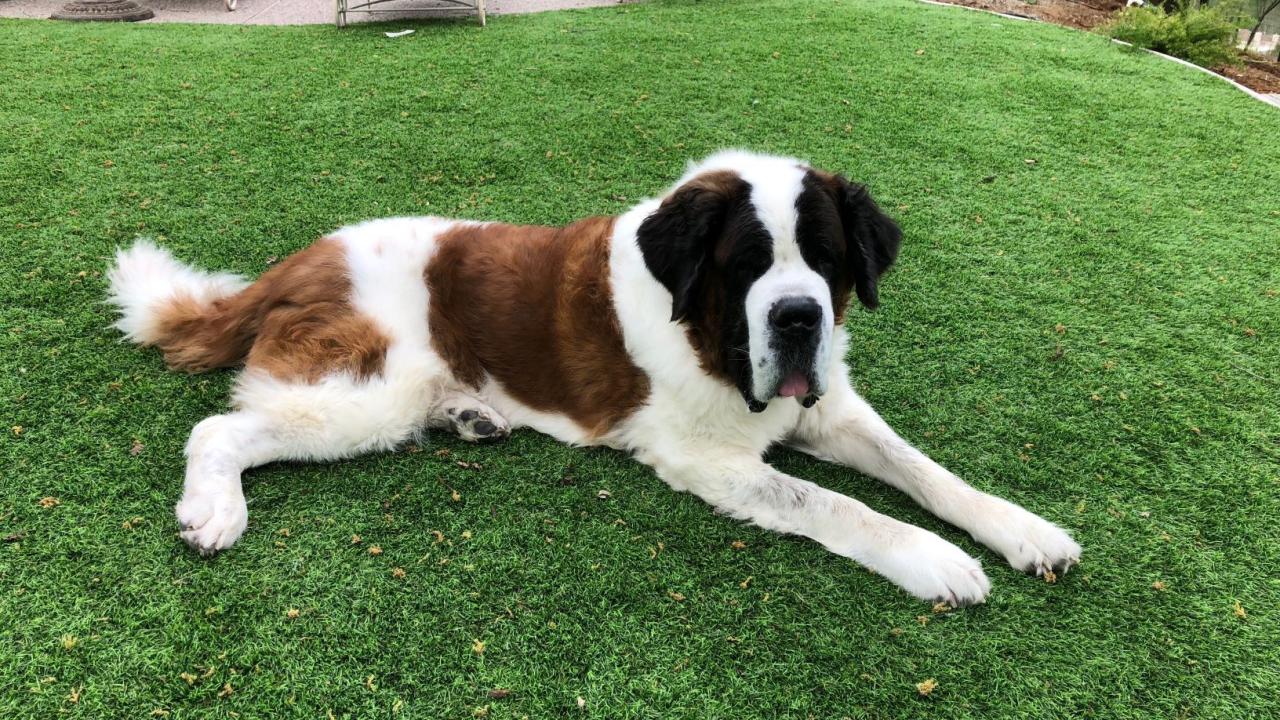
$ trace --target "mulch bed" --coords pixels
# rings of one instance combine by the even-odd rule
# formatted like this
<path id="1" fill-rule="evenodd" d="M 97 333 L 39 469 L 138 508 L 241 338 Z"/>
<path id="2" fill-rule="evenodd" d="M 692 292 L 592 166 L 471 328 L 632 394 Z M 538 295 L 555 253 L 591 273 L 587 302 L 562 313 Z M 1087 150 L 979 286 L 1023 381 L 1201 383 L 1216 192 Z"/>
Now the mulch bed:
<path id="1" fill-rule="evenodd" d="M 1226 66 L 1213 69 L 1214 71 L 1246 86 L 1260 93 L 1280 93 L 1280 62 L 1248 59 L 1243 67 L 1234 67 Z"/>
<path id="2" fill-rule="evenodd" d="M 1083 30 L 1091 30 L 1105 23 L 1112 13 L 1126 5 L 1123 0 L 1039 0 L 1033 4 L 1022 0 L 935 0 L 944 3 L 991 11 L 1043 21 Z M 1241 67 L 1223 66 L 1212 70 L 1259 93 L 1280 93 L 1280 62 L 1252 59 L 1247 59 Z"/>
<path id="3" fill-rule="evenodd" d="M 1123 0 L 1039 0 L 1033 4 L 1020 0 L 936 0 L 944 3 L 992 11 L 1010 15 L 1029 18 L 1085 30 L 1091 29 L 1105 22 L 1111 13 L 1124 6 Z"/>

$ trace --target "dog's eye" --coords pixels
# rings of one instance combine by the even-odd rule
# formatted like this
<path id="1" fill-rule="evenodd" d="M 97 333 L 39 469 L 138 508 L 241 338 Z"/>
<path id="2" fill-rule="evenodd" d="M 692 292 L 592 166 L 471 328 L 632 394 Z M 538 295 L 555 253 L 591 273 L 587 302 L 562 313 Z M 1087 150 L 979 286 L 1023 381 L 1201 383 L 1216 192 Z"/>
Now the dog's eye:
<path id="1" fill-rule="evenodd" d="M 823 245 L 817 245 L 810 248 L 807 259 L 813 269 L 820 274 L 828 277 L 834 272 L 836 265 L 834 254 L 829 246 Z"/>
<path id="2" fill-rule="evenodd" d="M 768 235 L 761 233 L 755 233 L 741 237 L 728 260 L 730 272 L 749 279 L 753 279 L 765 273 L 769 268 L 772 262 L 771 241 Z"/>
<path id="3" fill-rule="evenodd" d="M 747 278 L 754 278 L 764 274 L 768 269 L 771 263 L 771 258 L 766 253 L 759 250 L 740 254 L 733 263 L 735 272 Z"/>

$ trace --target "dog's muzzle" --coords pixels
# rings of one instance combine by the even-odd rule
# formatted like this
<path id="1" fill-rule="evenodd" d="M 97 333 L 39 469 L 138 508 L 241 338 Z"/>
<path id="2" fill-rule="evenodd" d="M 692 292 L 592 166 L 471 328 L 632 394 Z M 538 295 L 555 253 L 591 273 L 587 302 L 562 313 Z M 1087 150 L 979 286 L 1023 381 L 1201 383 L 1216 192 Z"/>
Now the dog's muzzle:
<path id="1" fill-rule="evenodd" d="M 824 313 L 822 307 L 815 299 L 805 296 L 787 296 L 778 300 L 768 312 L 770 335 L 769 348 L 773 354 L 778 372 L 778 382 L 769 397 L 794 397 L 805 408 L 812 407 L 820 397 L 814 390 L 817 384 L 814 376 L 816 356 L 823 330 Z M 753 412 L 763 412 L 768 403 L 747 397 L 748 407 Z"/>

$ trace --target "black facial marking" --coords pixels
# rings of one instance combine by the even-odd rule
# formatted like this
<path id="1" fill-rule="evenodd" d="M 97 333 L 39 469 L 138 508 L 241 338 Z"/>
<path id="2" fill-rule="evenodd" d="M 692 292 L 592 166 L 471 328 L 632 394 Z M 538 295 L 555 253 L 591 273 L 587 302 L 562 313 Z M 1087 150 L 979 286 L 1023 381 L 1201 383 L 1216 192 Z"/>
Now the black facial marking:
<path id="1" fill-rule="evenodd" d="M 765 409 L 750 398 L 752 373 L 745 299 L 750 287 L 773 264 L 772 239 L 761 223 L 750 200 L 751 186 L 732 172 L 709 172 L 695 178 L 676 190 L 640 227 L 636 237 L 649 271 L 672 293 L 672 320 L 684 323 L 706 369 L 738 388 L 754 413 Z"/>
<path id="2" fill-rule="evenodd" d="M 813 171 L 806 173 L 802 182 L 802 189 L 796 201 L 797 215 L 796 240 L 806 264 L 825 279 L 832 293 L 833 307 L 838 315 L 843 309 L 842 304 L 848 297 L 841 297 L 843 275 L 840 271 L 845 257 L 846 245 L 840 213 L 836 205 L 836 200 L 831 191 Z"/>
<path id="3" fill-rule="evenodd" d="M 855 292 L 862 303 L 871 310 L 878 306 L 878 279 L 896 260 L 902 233 L 895 222 L 881 211 L 865 187 L 851 182 L 840 176 L 809 170 L 803 181 L 803 189 L 797 200 L 797 240 L 806 263 L 829 281 L 833 294 L 833 304 L 838 316 L 842 315 L 850 292 Z"/>
<path id="4" fill-rule="evenodd" d="M 773 240 L 758 219 L 755 208 L 745 197 L 736 213 L 731 215 L 720 244 L 717 248 L 713 272 L 719 275 L 718 288 L 721 308 L 718 331 L 724 351 L 724 361 L 729 376 L 746 399 L 751 400 L 752 372 L 749 351 L 749 332 L 746 314 L 746 296 L 752 286 L 773 264 Z"/>
<path id="5" fill-rule="evenodd" d="M 749 205 L 750 186 L 735 174 L 727 172 L 713 172 L 699 176 L 680 187 L 663 201 L 658 209 L 644 220 L 636 235 L 648 270 L 672 293 L 672 321 L 695 320 L 706 310 L 703 294 L 713 255 L 719 240 L 725 233 L 731 216 L 740 211 L 743 204 Z"/>

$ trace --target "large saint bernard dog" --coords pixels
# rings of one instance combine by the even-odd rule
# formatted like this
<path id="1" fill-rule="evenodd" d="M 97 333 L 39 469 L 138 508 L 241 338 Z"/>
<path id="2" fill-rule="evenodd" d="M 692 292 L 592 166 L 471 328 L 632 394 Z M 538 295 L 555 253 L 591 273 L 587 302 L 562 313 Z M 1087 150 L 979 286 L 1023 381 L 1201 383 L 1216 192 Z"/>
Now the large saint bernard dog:
<path id="1" fill-rule="evenodd" d="M 199 271 L 145 240 L 119 252 L 109 278 L 120 329 L 133 341 L 158 347 L 173 368 L 190 371 L 242 365 L 229 412 L 204 419 L 191 432 L 183 497 L 175 508 L 185 542 L 203 554 L 231 547 L 248 525 L 241 471 L 278 460 L 329 460 L 394 448 L 425 428 L 448 428 L 470 442 L 498 439 L 524 426 L 576 445 L 603 445 L 630 452 L 674 489 L 692 492 L 726 514 L 776 531 L 804 535 L 882 575 L 918 598 L 959 606 L 983 601 L 991 586 L 978 561 L 934 533 L 874 512 L 861 502 L 776 470 L 761 459 L 767 447 L 780 443 L 880 478 L 1031 574 L 1063 573 L 1082 552 L 1064 530 L 1010 502 L 974 489 L 900 438 L 853 390 L 844 358 L 849 336 L 843 318 L 851 293 L 869 309 L 878 305 L 877 282 L 898 253 L 900 231 L 860 186 L 794 159 L 727 150 L 695 165 L 660 199 L 646 200 L 618 217 L 591 217 L 560 228 L 417 217 L 376 220 L 340 229 L 273 267 L 252 284 L 237 276 Z"/>

